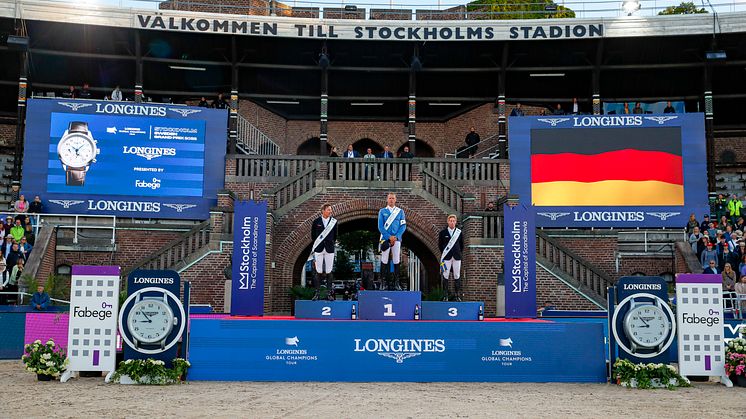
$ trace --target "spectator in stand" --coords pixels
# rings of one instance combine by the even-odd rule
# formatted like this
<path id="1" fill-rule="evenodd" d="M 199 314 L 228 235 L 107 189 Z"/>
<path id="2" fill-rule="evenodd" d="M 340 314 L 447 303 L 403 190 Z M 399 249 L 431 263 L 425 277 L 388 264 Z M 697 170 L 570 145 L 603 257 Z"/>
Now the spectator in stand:
<path id="1" fill-rule="evenodd" d="M 33 309 L 41 311 L 46 310 L 49 305 L 51 304 L 51 300 L 49 295 L 44 291 L 44 286 L 39 285 L 36 292 L 33 295 L 30 304 Z"/>
<path id="2" fill-rule="evenodd" d="M 7 264 L 4 255 L 0 254 L 0 284 L 4 284 L 7 279 L 8 274 L 9 276 L 9 273 L 7 269 Z M 2 296 L 0 296 L 0 301 L 2 298 Z M 0 305 L 2 305 L 1 301 Z"/>
<path id="3" fill-rule="evenodd" d="M 743 216 L 742 216 L 738 218 L 734 227 L 734 230 L 743 232 L 745 227 L 746 227 L 746 222 L 743 218 Z"/>
<path id="4" fill-rule="evenodd" d="M 687 236 L 688 235 L 692 234 L 694 227 L 698 227 L 699 223 L 696 219 L 695 213 L 691 213 L 688 222 L 687 226 L 685 228 Z"/>
<path id="5" fill-rule="evenodd" d="M 733 244 L 729 242 L 732 240 L 733 230 L 733 229 L 732 225 L 728 224 L 725 228 L 723 232 L 723 236 L 725 239 L 725 240 L 731 244 Z"/>
<path id="6" fill-rule="evenodd" d="M 468 148 L 468 153 L 469 157 L 475 155 L 478 148 L 478 144 L 479 144 L 481 140 L 479 134 L 475 132 L 475 127 L 471 127 L 469 132 L 465 138 L 465 142 Z"/>
<path id="7" fill-rule="evenodd" d="M 384 150 L 379 157 L 382 158 L 386 159 L 390 158 L 394 158 L 394 156 L 390 149 L 388 145 L 387 144 L 384 148 Z"/>
<path id="8" fill-rule="evenodd" d="M 717 230 L 715 226 L 716 223 L 715 222 L 711 222 L 709 224 L 709 228 L 707 229 L 711 242 L 716 236 Z"/>
<path id="9" fill-rule="evenodd" d="M 719 261 L 718 252 L 713 248 L 713 243 L 707 242 L 707 247 L 702 253 L 700 259 L 701 264 L 703 269 L 704 269 L 710 266 L 710 262 L 714 262 L 716 268 Z"/>
<path id="10" fill-rule="evenodd" d="M 730 266 L 737 266 L 739 261 L 737 256 L 732 252 L 728 246 L 724 246 L 720 259 L 719 268 L 724 271 L 726 265 L 730 264 Z"/>
<path id="11" fill-rule="evenodd" d="M 741 256 L 741 261 L 738 268 L 739 273 L 742 280 L 746 277 L 746 255 Z"/>
<path id="12" fill-rule="evenodd" d="M 374 169 L 374 161 L 376 157 L 374 153 L 373 155 L 372 148 L 367 148 L 366 153 L 363 157 L 364 161 L 366 162 L 365 167 L 365 179 L 369 181 L 369 176 L 372 176 Z"/>
<path id="13" fill-rule="evenodd" d="M 9 269 L 13 269 L 10 267 L 16 266 L 19 259 L 23 259 L 25 264 L 25 259 L 24 255 L 20 252 L 18 243 L 13 243 L 10 251 L 6 257 L 6 262 Z"/>
<path id="14" fill-rule="evenodd" d="M 88 82 L 84 82 L 81 90 L 79 94 L 79 98 L 84 99 L 90 99 L 92 96 Z"/>
<path id="15" fill-rule="evenodd" d="M 24 214 L 29 211 L 30 203 L 26 200 L 25 195 L 20 195 L 18 200 L 15 201 L 14 205 L 14 209 L 17 214 L 15 218 L 21 221 L 22 225 L 25 226 L 25 218 L 26 218 Z"/>
<path id="16" fill-rule="evenodd" d="M 737 277 L 736 273 L 732 269 L 731 264 L 726 264 L 725 268 L 722 272 L 722 283 L 723 291 L 724 305 L 726 309 L 733 308 L 733 304 L 736 298 L 735 286 L 737 281 Z"/>
<path id="17" fill-rule="evenodd" d="M 34 201 L 30 203 L 28 212 L 32 214 L 38 214 L 42 213 L 43 209 L 43 205 L 39 196 L 38 195 L 34 197 Z"/>
<path id="18" fill-rule="evenodd" d="M 718 196 L 714 203 L 714 208 L 716 216 L 716 220 L 720 220 L 722 216 L 726 215 L 727 207 L 727 203 L 725 199 L 722 194 L 718 194 Z"/>
<path id="19" fill-rule="evenodd" d="M 27 240 L 29 244 L 33 246 L 35 244 L 35 240 L 34 227 L 31 223 L 30 221 L 27 221 L 25 228 L 25 232 L 24 236 Z"/>
<path id="20" fill-rule="evenodd" d="M 16 262 L 8 279 L 8 282 L 3 284 L 3 291 L 8 292 L 18 292 L 18 284 L 20 281 L 23 274 L 25 263 L 25 259 L 19 258 Z M 17 297 L 7 296 L 10 300 L 17 301 Z"/>
<path id="21" fill-rule="evenodd" d="M 74 99 L 78 97 L 78 93 L 76 89 L 73 85 L 70 85 L 67 91 L 63 92 L 62 95 L 63 98 L 72 99 Z"/>
<path id="22" fill-rule="evenodd" d="M 626 101 L 624 104 L 623 110 L 623 114 L 630 114 L 631 112 L 629 106 L 629 105 Z"/>
<path id="23" fill-rule="evenodd" d="M 209 104 L 205 96 L 202 96 L 197 106 L 202 107 L 208 108 L 209 106 Z"/>
<path id="24" fill-rule="evenodd" d="M 640 102 L 636 102 L 634 107 L 632 110 L 632 114 L 644 114 L 644 110 L 642 109 L 641 104 Z"/>
<path id="25" fill-rule="evenodd" d="M 709 229 L 710 218 L 709 214 L 705 214 L 703 217 L 704 219 L 702 223 L 700 225 L 700 230 L 703 232 Z"/>
<path id="26" fill-rule="evenodd" d="M 671 101 L 667 101 L 667 106 L 665 107 L 663 112 L 666 113 L 674 113 L 676 112 L 674 107 L 672 105 Z"/>
<path id="27" fill-rule="evenodd" d="M 6 220 L 3 224 L 3 237 L 10 235 L 10 231 L 12 227 L 13 227 L 15 223 L 13 218 L 12 216 L 8 216 L 7 215 Z"/>
<path id="28" fill-rule="evenodd" d="M 546 116 L 547 112 L 546 114 L 546 109 L 542 109 L 539 111 L 539 115 L 542 116 Z"/>
<path id="29" fill-rule="evenodd" d="M 32 245 L 28 243 L 26 236 L 22 237 L 19 243 L 19 249 L 26 259 L 28 259 L 30 253 L 33 247 Z"/>
<path id="30" fill-rule="evenodd" d="M 212 104 L 212 108 L 219 109 L 226 109 L 228 108 L 228 104 L 223 97 L 223 93 L 219 93 L 217 97 L 213 102 Z"/>
<path id="31" fill-rule="evenodd" d="M 553 112 L 554 115 L 565 115 L 565 111 L 562 108 L 560 103 L 557 103 Z"/>
<path id="32" fill-rule="evenodd" d="M 711 260 L 708 262 L 708 266 L 704 269 L 702 273 L 705 274 L 716 274 L 720 273 L 719 269 L 718 269 L 716 261 Z"/>
<path id="33" fill-rule="evenodd" d="M 735 291 L 740 301 L 740 308 L 742 315 L 746 308 L 746 275 L 742 274 L 741 273 L 740 282 L 735 285 Z"/>
<path id="34" fill-rule="evenodd" d="M 735 251 L 734 252 L 739 260 L 742 260 L 743 258 L 746 254 L 746 242 L 742 240 L 739 240 Z"/>
<path id="35" fill-rule="evenodd" d="M 117 85 L 114 89 L 111 94 L 111 100 L 116 101 L 122 101 L 123 97 L 122 92 L 119 85 Z"/>
<path id="36" fill-rule="evenodd" d="M 353 149 L 353 145 L 351 144 L 349 144 L 346 151 L 344 155 L 345 158 L 359 158 L 360 156 L 358 152 Z"/>
<path id="37" fill-rule="evenodd" d="M 485 211 L 492 212 L 498 211 L 497 210 L 494 203 L 491 201 L 489 202 L 488 202 L 485 208 Z"/>
<path id="38" fill-rule="evenodd" d="M 517 103 L 516 106 L 511 112 L 510 116 L 518 116 L 516 117 L 524 116 L 524 113 L 521 107 L 521 103 Z"/>
<path id="39" fill-rule="evenodd" d="M 399 158 L 414 158 L 414 154 L 410 152 L 410 150 L 408 146 L 404 146 L 403 151 L 400 153 Z"/>
<path id="40" fill-rule="evenodd" d="M 697 242 L 696 253 L 698 260 L 700 260 L 702 254 L 707 247 L 707 244 L 711 242 L 710 241 L 708 237 L 709 236 L 703 235 L 703 237 Z"/>
<path id="41" fill-rule="evenodd" d="M 329 152 L 329 157 L 339 157 L 338 151 L 337 147 L 333 146 L 331 149 L 330 154 Z"/>
<path id="42" fill-rule="evenodd" d="M 11 251 L 13 243 L 13 239 L 11 235 L 9 233 L 5 238 L 0 249 L 4 258 L 7 259 L 9 254 Z"/>
<path id="43" fill-rule="evenodd" d="M 730 199 L 727 204 L 727 209 L 730 216 L 730 223 L 735 224 L 737 220 L 741 215 L 741 211 L 743 208 L 743 203 L 737 198 L 736 194 L 732 194 Z"/>
<path id="44" fill-rule="evenodd" d="M 574 97 L 572 101 L 572 114 L 575 115 L 579 114 L 579 107 L 576 96 Z"/>
<path id="45" fill-rule="evenodd" d="M 697 253 L 697 243 L 704 237 L 700 232 L 699 226 L 695 226 L 692 231 L 692 232 L 689 236 L 689 237 L 688 241 L 691 247 L 693 252 Z"/>
<path id="46" fill-rule="evenodd" d="M 15 225 L 11 228 L 10 233 L 10 234 L 15 242 L 19 242 L 22 237 L 23 237 L 25 232 L 25 228 L 22 226 L 20 218 L 15 220 Z"/>

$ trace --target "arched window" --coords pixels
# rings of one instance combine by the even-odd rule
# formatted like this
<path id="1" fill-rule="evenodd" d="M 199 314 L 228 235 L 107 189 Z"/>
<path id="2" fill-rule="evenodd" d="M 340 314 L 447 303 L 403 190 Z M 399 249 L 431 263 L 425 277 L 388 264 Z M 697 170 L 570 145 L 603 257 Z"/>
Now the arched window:
<path id="1" fill-rule="evenodd" d="M 311 155 L 316 156 L 320 155 L 320 147 L 321 143 L 319 137 L 313 137 L 308 139 L 302 143 L 298 146 L 296 154 L 299 155 Z"/>
<path id="2" fill-rule="evenodd" d="M 417 138 L 415 141 L 415 157 L 435 157 L 434 149 L 426 142 Z M 398 157 L 403 150 L 405 146 L 409 146 L 409 142 L 407 141 L 399 147 L 396 153 Z"/>

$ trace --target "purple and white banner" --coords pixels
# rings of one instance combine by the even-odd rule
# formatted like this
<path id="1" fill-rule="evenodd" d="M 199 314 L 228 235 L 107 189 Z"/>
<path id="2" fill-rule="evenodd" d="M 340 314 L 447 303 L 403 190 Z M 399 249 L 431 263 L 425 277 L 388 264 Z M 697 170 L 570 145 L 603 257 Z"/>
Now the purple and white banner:
<path id="1" fill-rule="evenodd" d="M 232 266 L 231 309 L 231 315 L 258 316 L 264 315 L 264 287 L 267 209 L 267 201 L 239 201 L 234 204 L 234 236 Z"/>
<path id="2" fill-rule="evenodd" d="M 504 233 L 505 283 L 505 316 L 509 318 L 536 317 L 536 262 L 535 225 L 533 208 L 528 208 L 524 205 L 510 206 L 506 204 L 504 208 Z"/>
<path id="3" fill-rule="evenodd" d="M 70 315 L 68 328 L 67 353 L 70 360 L 68 371 L 111 371 L 115 370 L 117 325 L 117 315 L 119 308 L 119 294 L 120 268 L 116 266 L 72 266 L 70 305 Z"/>

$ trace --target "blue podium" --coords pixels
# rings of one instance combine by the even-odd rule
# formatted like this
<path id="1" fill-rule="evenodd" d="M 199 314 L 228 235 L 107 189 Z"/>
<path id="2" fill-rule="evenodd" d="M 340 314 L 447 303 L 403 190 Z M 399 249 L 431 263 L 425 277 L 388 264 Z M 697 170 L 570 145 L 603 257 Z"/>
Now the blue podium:
<path id="1" fill-rule="evenodd" d="M 447 302 L 426 301 L 422 302 L 421 319 L 426 320 L 456 321 L 475 320 L 480 320 L 480 310 L 483 320 L 484 310 L 484 304 L 481 302 Z"/>
<path id="2" fill-rule="evenodd" d="M 361 291 L 358 296 L 360 311 L 360 319 L 365 320 L 415 320 L 415 311 L 421 310 L 421 293 L 417 291 Z"/>
<path id="3" fill-rule="evenodd" d="M 344 319 L 348 320 L 353 319 L 353 311 L 357 314 L 357 302 L 353 301 L 330 301 L 320 300 L 316 301 L 304 300 L 296 300 L 295 305 L 295 317 L 299 319 Z"/>

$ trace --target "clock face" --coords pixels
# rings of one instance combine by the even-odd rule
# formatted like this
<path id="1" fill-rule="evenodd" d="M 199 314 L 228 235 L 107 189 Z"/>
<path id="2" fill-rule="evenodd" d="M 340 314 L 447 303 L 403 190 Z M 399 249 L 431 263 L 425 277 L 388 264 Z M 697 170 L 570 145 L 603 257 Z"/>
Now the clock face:
<path id="1" fill-rule="evenodd" d="M 95 157 L 96 147 L 92 139 L 85 135 L 73 133 L 63 137 L 58 144 L 57 151 L 61 161 L 64 165 L 75 168 L 82 168 L 88 165 Z"/>
<path id="2" fill-rule="evenodd" d="M 149 343 L 160 342 L 168 337 L 173 327 L 174 317 L 173 313 L 169 305 L 165 302 L 161 300 L 142 300 L 134 305 L 130 311 L 127 320 L 127 326 L 134 339 L 143 343 Z"/>
<path id="3" fill-rule="evenodd" d="M 638 346 L 646 348 L 653 348 L 658 346 L 667 339 L 671 329 L 670 322 L 666 314 L 660 307 L 653 305 L 645 305 L 632 308 L 625 317 L 624 322 L 625 332 L 628 338 Z"/>

